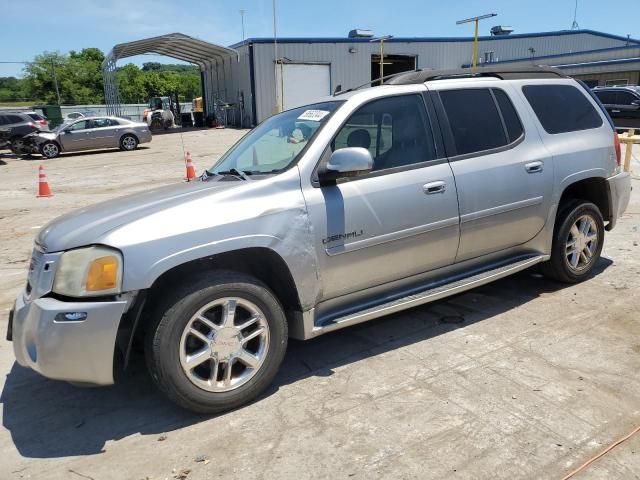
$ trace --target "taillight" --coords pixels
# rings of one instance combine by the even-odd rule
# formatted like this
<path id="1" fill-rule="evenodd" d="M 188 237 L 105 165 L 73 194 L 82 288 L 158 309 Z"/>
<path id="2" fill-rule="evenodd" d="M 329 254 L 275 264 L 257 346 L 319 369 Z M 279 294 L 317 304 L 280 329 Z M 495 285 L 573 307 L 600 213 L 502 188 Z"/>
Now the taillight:
<path id="1" fill-rule="evenodd" d="M 621 146 L 619 138 L 617 133 L 614 130 L 614 149 L 615 149 L 617 165 L 620 166 L 621 164 Z"/>
<path id="2" fill-rule="evenodd" d="M 38 122 L 40 125 L 47 126 L 47 120 L 46 120 L 42 119 L 44 120 L 39 120 L 39 122 Z"/>

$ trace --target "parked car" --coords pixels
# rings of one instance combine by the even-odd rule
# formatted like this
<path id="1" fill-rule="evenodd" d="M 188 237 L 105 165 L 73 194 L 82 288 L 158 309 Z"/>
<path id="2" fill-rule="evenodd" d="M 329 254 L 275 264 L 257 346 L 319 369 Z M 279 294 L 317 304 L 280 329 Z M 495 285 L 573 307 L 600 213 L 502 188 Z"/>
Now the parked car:
<path id="1" fill-rule="evenodd" d="M 640 86 L 616 86 L 614 87 L 595 87 L 593 91 L 605 107 L 613 120 L 616 127 L 623 128 L 629 127 L 632 128 L 640 128 Z"/>
<path id="2" fill-rule="evenodd" d="M 30 111 L 26 112 L 21 112 L 27 115 L 35 122 L 41 125 L 45 130 L 49 128 L 48 124 L 48 120 L 43 116 L 34 111 Z"/>
<path id="3" fill-rule="evenodd" d="M 25 290 L 18 297 L 8 326 L 17 362 L 53 379 L 104 385 L 113 383 L 114 365 L 127 364 L 132 344 L 144 343 L 149 370 L 158 387 L 177 404 L 198 412 L 218 412 L 239 406 L 257 397 L 271 383 L 284 357 L 288 337 L 306 339 L 449 296 L 538 265 L 547 277 L 571 284 L 588 279 L 599 259 L 606 231 L 613 229 L 630 200 L 630 176 L 620 168 L 620 146 L 608 116 L 585 86 L 555 70 L 536 68 L 503 70 L 487 67 L 478 78 L 466 71 L 422 71 L 400 74 L 383 86 L 351 91 L 274 115 L 245 136 L 195 182 L 175 184 L 99 204 L 55 219 L 37 235 Z"/>
<path id="4" fill-rule="evenodd" d="M 72 112 L 66 115 L 65 120 L 65 121 L 76 120 L 81 118 L 98 116 L 98 115 L 95 111 L 87 110 L 85 111 L 79 112 Z"/>
<path id="5" fill-rule="evenodd" d="M 113 148 L 120 148 L 124 150 L 135 150 L 140 143 L 150 142 L 152 138 L 151 132 L 146 124 L 115 117 L 90 117 L 64 123 L 50 132 L 35 132 L 24 137 L 24 144 L 23 153 L 39 153 L 48 158 L 55 158 L 62 152 L 69 152 L 96 149 Z"/>
<path id="6" fill-rule="evenodd" d="M 22 143 L 22 137 L 33 132 L 39 132 L 47 129 L 47 124 L 44 125 L 37 120 L 28 115 L 35 112 L 24 113 L 22 112 L 16 112 L 14 113 L 0 113 L 0 128 L 9 132 L 3 134 L 4 144 L 11 149 L 13 153 L 17 153 L 21 151 Z"/>

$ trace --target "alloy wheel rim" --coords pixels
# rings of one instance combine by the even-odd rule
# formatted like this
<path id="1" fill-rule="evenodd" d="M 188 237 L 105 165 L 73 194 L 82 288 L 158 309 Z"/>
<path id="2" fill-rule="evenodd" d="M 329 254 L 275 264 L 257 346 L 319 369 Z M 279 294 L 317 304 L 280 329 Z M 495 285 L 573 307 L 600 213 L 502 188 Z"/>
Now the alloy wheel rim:
<path id="1" fill-rule="evenodd" d="M 51 157 L 56 155 L 58 151 L 57 147 L 52 144 L 48 144 L 43 147 L 43 152 L 47 157 Z"/>
<path id="2" fill-rule="evenodd" d="M 577 272 L 583 271 L 592 263 L 599 242 L 597 226 L 594 218 L 589 215 L 583 215 L 575 221 L 570 230 L 567 239 L 565 250 L 565 259 L 570 269 Z"/>
<path id="3" fill-rule="evenodd" d="M 129 150 L 133 149 L 135 145 L 135 140 L 131 137 L 125 137 L 123 140 L 123 144 L 126 149 Z"/>
<path id="4" fill-rule="evenodd" d="M 268 352 L 269 346 L 269 327 L 263 312 L 253 303 L 245 299 L 237 297 L 225 297 L 206 304 L 193 315 L 187 323 L 181 337 L 179 349 L 181 367 L 188 379 L 199 388 L 211 392 L 223 392 L 233 390 L 247 383 L 260 369 Z"/>

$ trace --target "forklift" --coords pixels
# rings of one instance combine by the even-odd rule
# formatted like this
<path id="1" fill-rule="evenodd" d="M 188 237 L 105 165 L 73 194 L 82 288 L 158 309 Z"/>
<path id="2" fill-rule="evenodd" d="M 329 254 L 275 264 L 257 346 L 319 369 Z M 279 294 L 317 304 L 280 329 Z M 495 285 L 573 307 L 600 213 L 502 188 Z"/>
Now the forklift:
<path id="1" fill-rule="evenodd" d="M 149 107 L 143 111 L 143 119 L 148 125 L 151 130 L 166 130 L 181 124 L 180 107 L 177 91 L 168 96 L 160 97 L 152 97 L 149 101 Z"/>

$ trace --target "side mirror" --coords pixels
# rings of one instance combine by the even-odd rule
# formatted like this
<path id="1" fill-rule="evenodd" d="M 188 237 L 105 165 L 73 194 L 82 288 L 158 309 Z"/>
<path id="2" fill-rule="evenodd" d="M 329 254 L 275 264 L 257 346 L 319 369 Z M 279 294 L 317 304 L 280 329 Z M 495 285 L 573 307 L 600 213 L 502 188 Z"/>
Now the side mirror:
<path id="1" fill-rule="evenodd" d="M 351 177 L 367 173 L 373 169 L 373 159 L 369 150 L 361 147 L 349 147 L 334 151 L 326 165 L 319 173 L 319 180 L 322 185 L 334 184 L 338 178 L 347 177 Z"/>

